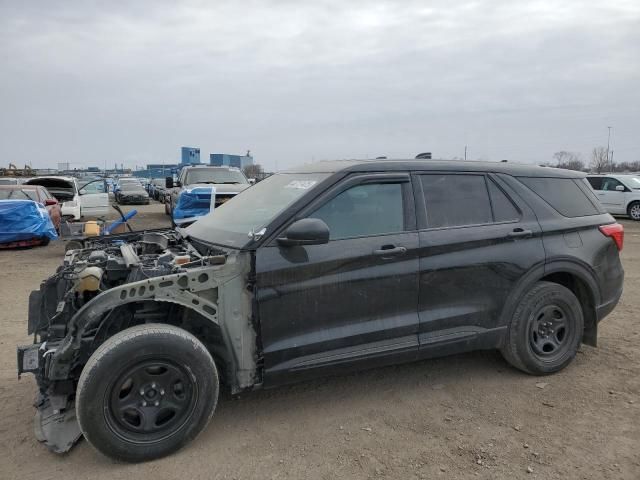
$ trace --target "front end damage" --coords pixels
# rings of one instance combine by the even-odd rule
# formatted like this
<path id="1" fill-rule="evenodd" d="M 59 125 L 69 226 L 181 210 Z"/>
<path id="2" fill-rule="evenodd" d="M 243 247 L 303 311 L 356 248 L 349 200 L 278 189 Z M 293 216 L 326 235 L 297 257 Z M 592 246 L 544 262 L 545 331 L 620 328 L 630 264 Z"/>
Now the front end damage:
<path id="1" fill-rule="evenodd" d="M 188 330 L 202 341 L 215 359 L 221 363 L 225 382 L 233 393 L 258 385 L 256 329 L 252 315 L 252 298 L 251 253 L 204 246 L 188 240 L 174 230 L 157 230 L 97 238 L 86 243 L 83 249 L 69 251 L 55 274 L 42 283 L 39 290 L 32 292 L 29 299 L 28 333 L 34 335 L 34 344 L 17 347 L 18 373 L 34 373 L 38 386 L 35 423 L 36 437 L 54 452 L 67 452 L 82 435 L 75 416 L 75 390 L 83 367 L 96 348 L 112 335 L 127 328 L 144 323 L 169 323 Z"/>

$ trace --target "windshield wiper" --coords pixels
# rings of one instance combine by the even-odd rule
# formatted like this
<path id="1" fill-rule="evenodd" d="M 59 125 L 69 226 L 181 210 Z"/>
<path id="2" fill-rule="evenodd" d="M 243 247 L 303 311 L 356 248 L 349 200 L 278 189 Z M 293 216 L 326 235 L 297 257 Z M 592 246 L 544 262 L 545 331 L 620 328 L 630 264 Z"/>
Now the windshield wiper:
<path id="1" fill-rule="evenodd" d="M 222 184 L 238 184 L 241 182 L 235 181 L 227 181 L 223 182 L 219 182 Z"/>

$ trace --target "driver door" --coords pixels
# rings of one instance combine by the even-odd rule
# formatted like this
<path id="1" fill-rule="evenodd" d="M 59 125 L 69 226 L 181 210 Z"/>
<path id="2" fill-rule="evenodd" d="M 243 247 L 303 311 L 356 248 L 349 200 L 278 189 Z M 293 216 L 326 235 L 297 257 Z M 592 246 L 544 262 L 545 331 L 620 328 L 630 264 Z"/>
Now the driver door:
<path id="1" fill-rule="evenodd" d="M 80 215 L 84 217 L 98 217 L 107 216 L 109 213 L 109 200 L 105 180 L 95 180 L 83 185 L 79 190 Z"/>
<path id="2" fill-rule="evenodd" d="M 415 224 L 415 207 L 409 174 L 359 174 L 343 180 L 293 218 L 290 222 L 303 218 L 319 218 L 329 226 L 330 236 L 328 243 L 317 245 L 282 246 L 276 240 L 256 251 L 257 297 L 265 369 L 264 384 L 270 386 L 347 369 L 351 367 L 361 368 L 416 359 L 418 346 L 418 235 Z"/>

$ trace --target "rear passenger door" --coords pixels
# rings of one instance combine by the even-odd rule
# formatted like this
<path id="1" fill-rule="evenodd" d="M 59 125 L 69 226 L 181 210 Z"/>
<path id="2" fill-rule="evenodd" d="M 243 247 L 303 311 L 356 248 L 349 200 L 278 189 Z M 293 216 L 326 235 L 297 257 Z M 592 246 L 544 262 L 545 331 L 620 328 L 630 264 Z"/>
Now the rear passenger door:
<path id="1" fill-rule="evenodd" d="M 545 258 L 539 225 L 533 212 L 506 183 L 496 176 L 479 173 L 421 173 L 415 176 L 420 246 L 419 325 L 419 342 L 422 356 L 438 355 L 484 347 L 491 348 L 497 345 L 503 330 L 498 324 L 506 300 L 524 274 L 537 265 L 543 266 Z"/>

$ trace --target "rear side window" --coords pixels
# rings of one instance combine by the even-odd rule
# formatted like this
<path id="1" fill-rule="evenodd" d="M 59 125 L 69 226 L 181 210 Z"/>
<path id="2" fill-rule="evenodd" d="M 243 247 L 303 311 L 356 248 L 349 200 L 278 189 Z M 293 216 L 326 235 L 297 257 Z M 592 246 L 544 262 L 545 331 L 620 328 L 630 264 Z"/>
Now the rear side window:
<path id="1" fill-rule="evenodd" d="M 488 185 L 492 203 L 495 222 L 505 222 L 519 220 L 520 218 L 520 213 L 509 198 L 505 194 L 492 180 L 488 180 Z"/>
<path id="2" fill-rule="evenodd" d="M 564 178 L 518 177 L 518 180 L 523 183 L 542 198 L 557 211 L 564 216 L 569 217 L 574 217 L 594 215 L 601 213 L 594 203 L 593 204 L 587 195 L 578 185 L 574 179 Z"/>
<path id="3" fill-rule="evenodd" d="M 427 208 L 427 223 L 429 228 L 451 227 L 458 226 L 492 223 L 492 210 L 484 175 L 450 174 L 427 174 L 421 176 L 421 180 Z"/>
<path id="4" fill-rule="evenodd" d="M 602 185 L 603 179 L 602 177 L 587 177 L 587 180 L 591 186 L 594 190 L 600 190 L 602 189 Z"/>

